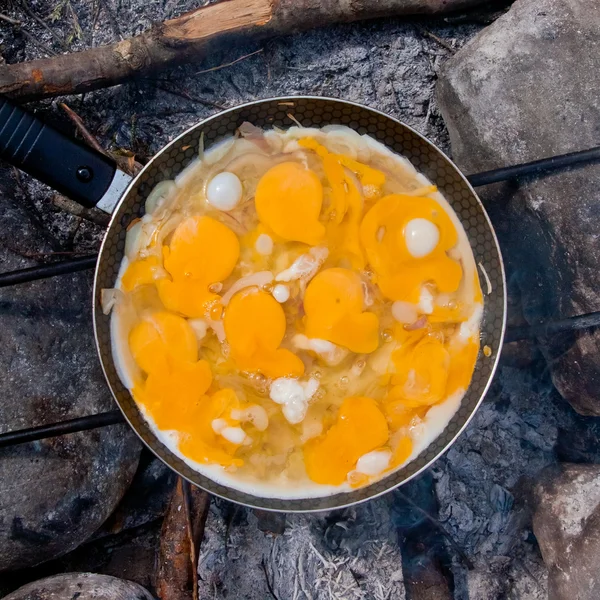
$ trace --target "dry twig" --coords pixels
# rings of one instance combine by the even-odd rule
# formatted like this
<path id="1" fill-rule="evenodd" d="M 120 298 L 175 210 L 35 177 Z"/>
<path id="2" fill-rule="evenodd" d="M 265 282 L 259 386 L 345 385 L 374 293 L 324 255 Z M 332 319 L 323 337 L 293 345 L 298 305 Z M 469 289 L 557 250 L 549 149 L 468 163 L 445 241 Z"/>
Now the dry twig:
<path id="1" fill-rule="evenodd" d="M 230 62 L 218 65 L 214 67 L 209 68 L 202 70 L 196 72 L 196 75 L 203 74 L 227 68 L 247 59 L 253 56 L 263 52 L 265 50 L 262 48 L 255 51 L 244 55 Z"/>
<path id="2" fill-rule="evenodd" d="M 109 157 L 116 162 L 119 169 L 131 175 L 135 175 L 141 170 L 142 166 L 139 162 L 136 162 L 133 154 L 125 156 L 105 151 L 94 135 L 90 133 L 80 116 L 64 103 L 60 103 L 59 105 L 75 125 L 77 129 L 87 144 L 98 152 Z"/>
<path id="3" fill-rule="evenodd" d="M 41 42 L 32 34 L 28 30 L 24 28 L 21 22 L 6 15 L 0 13 L 0 20 L 7 22 L 14 26 L 17 31 L 18 31 L 25 37 L 44 52 L 50 56 L 57 56 L 57 53 Z M 4 69 L 11 65 L 3 65 Z M 50 60 L 48 59 L 41 59 L 44 60 Z"/>
<path id="4" fill-rule="evenodd" d="M 456 49 L 443 39 L 431 32 L 421 26 L 417 26 L 417 29 L 424 35 L 435 41 L 438 44 L 453 54 L 456 52 Z"/>
<path id="5" fill-rule="evenodd" d="M 65 103 L 59 103 L 60 108 L 62 109 L 73 122 L 87 144 L 98 152 L 108 157 L 108 154 L 99 143 L 95 136 L 92 135 L 86 127 L 79 115 L 74 111 Z"/>
<path id="6" fill-rule="evenodd" d="M 52 199 L 54 206 L 68 213 L 94 223 L 102 227 L 107 227 L 110 220 L 110 215 L 98 209 L 89 209 L 70 199 L 58 194 L 55 194 Z"/>
<path id="7" fill-rule="evenodd" d="M 56 40 L 65 52 L 68 48 L 65 39 L 58 35 L 58 34 L 53 28 L 49 27 L 47 23 L 41 18 L 31 9 L 27 0 L 21 0 L 21 4 L 25 12 L 32 18 L 41 26 Z"/>

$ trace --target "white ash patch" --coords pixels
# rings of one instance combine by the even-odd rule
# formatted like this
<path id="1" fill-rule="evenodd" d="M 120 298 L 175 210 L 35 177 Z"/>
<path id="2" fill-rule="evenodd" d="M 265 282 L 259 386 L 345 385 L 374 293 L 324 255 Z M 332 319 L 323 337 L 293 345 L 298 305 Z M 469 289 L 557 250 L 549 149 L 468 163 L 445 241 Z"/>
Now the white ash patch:
<path id="1" fill-rule="evenodd" d="M 256 517 L 252 511 L 219 500 L 214 504 L 208 518 L 198 566 L 200 598 L 221 598 L 240 592 L 239 582 L 244 581 L 244 597 L 248 600 L 264 600 L 272 597 L 268 589 L 267 578 L 277 598 L 284 600 L 328 600 L 340 598 L 346 600 L 405 600 L 400 551 L 390 519 L 389 503 L 384 500 L 376 500 L 345 512 L 343 520 L 340 513 L 312 515 L 288 514 L 284 535 L 267 534 L 258 529 Z M 334 515 L 340 515 L 340 520 L 335 520 Z"/>

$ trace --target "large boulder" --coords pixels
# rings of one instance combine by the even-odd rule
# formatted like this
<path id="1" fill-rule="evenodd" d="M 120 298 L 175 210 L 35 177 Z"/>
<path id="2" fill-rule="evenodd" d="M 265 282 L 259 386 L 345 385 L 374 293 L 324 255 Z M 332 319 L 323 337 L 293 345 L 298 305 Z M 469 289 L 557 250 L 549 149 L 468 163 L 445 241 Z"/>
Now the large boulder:
<path id="1" fill-rule="evenodd" d="M 545 562 L 549 569 L 549 600 L 597 600 L 600 596 L 600 579 L 597 574 L 600 561 L 600 464 L 564 464 L 558 469 L 544 471 L 534 491 L 535 509 L 533 527 Z"/>
<path id="2" fill-rule="evenodd" d="M 25 568 L 59 556 L 75 548 L 94 533 L 114 510 L 132 480 L 139 459 L 140 443 L 126 425 L 118 425 L 0 449 L 0 571 Z M 0 289 L 0 433 L 37 426 L 114 409 L 115 405 L 105 383 L 96 354 L 91 313 L 92 273 L 81 273 Z M 33 259 L 23 257 L 60 248 L 49 231 L 38 224 L 25 207 L 26 201 L 12 185 L 5 171 L 0 173 L 0 263 L 5 271 L 33 265 Z"/>
<path id="3" fill-rule="evenodd" d="M 90 573 L 68 573 L 43 579 L 26 585 L 5 597 L 4 600 L 140 600 L 153 600 L 153 596 L 143 587 L 135 583 L 109 576 Z"/>
<path id="4" fill-rule="evenodd" d="M 517 0 L 509 11 L 477 36 L 443 66 L 437 89 L 437 99 L 450 134 L 453 157 L 467 174 L 598 146 L 600 125 L 600 72 L 597 67 L 600 48 L 600 12 L 596 3 L 588 0 Z M 500 184 L 479 190 L 497 228 L 513 284 L 520 289 L 525 316 L 531 323 L 600 310 L 600 219 L 600 165 L 590 165 L 567 172 L 522 180 L 517 184 Z M 600 333 L 582 332 L 567 338 L 543 340 L 542 344 L 557 390 L 583 415 L 600 415 Z"/>

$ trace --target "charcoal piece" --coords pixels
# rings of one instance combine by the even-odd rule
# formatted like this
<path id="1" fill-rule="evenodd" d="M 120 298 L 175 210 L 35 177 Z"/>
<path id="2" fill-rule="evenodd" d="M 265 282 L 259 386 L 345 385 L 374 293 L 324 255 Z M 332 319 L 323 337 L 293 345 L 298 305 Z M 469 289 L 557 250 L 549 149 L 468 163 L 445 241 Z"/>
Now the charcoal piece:
<path id="1" fill-rule="evenodd" d="M 597 600 L 600 596 L 600 580 L 598 576 L 598 565 L 600 561 L 600 464 L 572 464 L 566 463 L 557 468 L 550 468 L 543 472 L 534 491 L 535 508 L 533 526 L 544 560 L 549 569 L 549 600 Z"/>
<path id="2" fill-rule="evenodd" d="M 122 424 L 11 447 L 0 450 L 0 571 L 28 567 L 59 556 L 73 549 L 92 535 L 115 509 L 135 473 L 141 445 L 126 425 Z M 92 273 L 80 273 L 1 289 L 0 295 L 0 432 L 46 424 L 114 409 L 115 405 L 105 384 L 95 349 L 91 313 Z M 0 234 L 3 244 L 0 248 L 0 261 L 3 271 L 31 266 L 36 263 L 22 255 L 59 249 L 52 235 L 35 220 L 33 209 L 25 210 L 26 201 L 6 176 L 0 182 Z"/>
<path id="3" fill-rule="evenodd" d="M 509 12 L 483 31 L 443 66 L 437 90 L 437 98 L 449 131 L 454 159 L 467 174 L 598 146 L 600 122 L 597 101 L 600 91 L 596 53 L 592 51 L 600 34 L 600 15 L 596 3 L 585 0 L 516 0 Z M 600 231 L 600 165 L 595 164 L 541 177 L 531 177 L 516 183 L 499 184 L 479 190 L 497 228 L 510 277 L 520 287 L 525 319 L 534 323 L 600 310 L 600 247 L 597 242 Z M 599 352 L 600 332 L 582 331 L 572 335 L 540 340 L 555 386 L 577 411 L 585 415 L 600 415 L 600 365 Z"/>
<path id="4" fill-rule="evenodd" d="M 43 579 L 26 585 L 5 597 L 4 600 L 147 600 L 153 600 L 152 595 L 143 587 L 135 583 L 109 576 L 90 573 L 68 573 Z"/>

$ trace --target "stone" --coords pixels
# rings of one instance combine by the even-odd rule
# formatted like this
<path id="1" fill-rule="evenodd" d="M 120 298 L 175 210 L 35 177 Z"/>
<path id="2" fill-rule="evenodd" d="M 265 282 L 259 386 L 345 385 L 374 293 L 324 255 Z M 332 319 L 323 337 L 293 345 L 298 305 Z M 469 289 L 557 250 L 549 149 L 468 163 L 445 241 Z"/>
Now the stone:
<path id="1" fill-rule="evenodd" d="M 122 424 L 0 449 L 0 571 L 29 567 L 61 555 L 75 548 L 94 533 L 114 510 L 135 475 L 141 445 L 126 425 Z M 91 316 L 92 273 L 79 273 L 1 289 L 0 294 L 0 433 L 112 410 L 115 406 L 105 382 L 96 353 Z M 34 265 L 30 253 L 50 252 L 57 248 L 51 234 L 37 223 L 25 206 L 26 198 L 8 187 L 7 179 L 0 174 L 0 208 L 3 244 L 0 248 L 0 263 L 3 271 Z"/>
<path id="2" fill-rule="evenodd" d="M 508 12 L 479 34 L 442 67 L 437 88 L 437 99 L 449 132 L 453 157 L 466 174 L 594 147 L 598 144 L 600 81 L 597 60 L 600 50 L 600 14 L 595 3 L 584 0 L 517 0 Z M 549 175 L 524 179 L 516 183 L 497 184 L 480 190 L 500 239 L 511 279 L 520 289 L 525 319 L 532 323 L 600 310 L 600 247 L 597 242 L 600 231 L 600 165 L 596 164 Z M 600 362 L 598 358 L 600 332 L 587 332 L 540 340 L 555 386 L 577 411 L 585 415 L 600 415 Z"/>
<path id="3" fill-rule="evenodd" d="M 533 528 L 545 562 L 549 569 L 549 600 L 597 600 L 600 596 L 600 580 L 598 576 L 598 565 L 600 561 L 600 464 L 574 464 L 566 463 L 557 468 L 551 468 L 543 472 L 534 490 L 534 508 Z"/>
<path id="4" fill-rule="evenodd" d="M 144 448 L 141 453 L 139 465 L 136 474 L 121 501 L 114 511 L 93 536 L 94 540 L 136 529 L 163 518 L 167 509 L 177 477 L 176 473 L 168 467 L 151 453 L 148 449 Z"/>
<path id="5" fill-rule="evenodd" d="M 4 600 L 71 600 L 75 599 L 82 600 L 153 600 L 153 596 L 143 587 L 135 583 L 109 576 L 90 573 L 68 573 L 43 579 L 26 585 L 6 596 Z"/>

